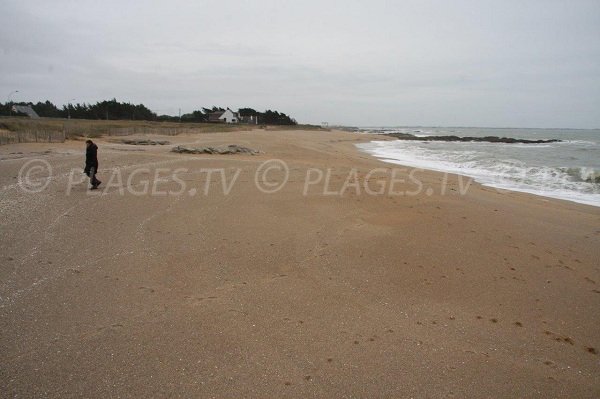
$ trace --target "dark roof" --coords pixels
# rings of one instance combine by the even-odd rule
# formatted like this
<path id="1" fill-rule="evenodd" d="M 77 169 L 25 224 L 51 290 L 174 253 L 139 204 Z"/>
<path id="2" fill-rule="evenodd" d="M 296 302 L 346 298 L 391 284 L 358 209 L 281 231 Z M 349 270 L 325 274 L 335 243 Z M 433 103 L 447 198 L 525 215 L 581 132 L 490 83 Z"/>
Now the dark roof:
<path id="1" fill-rule="evenodd" d="M 224 111 L 215 111 L 217 112 L 212 112 L 208 114 L 208 121 L 217 122 L 221 120 L 219 118 L 223 115 Z"/>

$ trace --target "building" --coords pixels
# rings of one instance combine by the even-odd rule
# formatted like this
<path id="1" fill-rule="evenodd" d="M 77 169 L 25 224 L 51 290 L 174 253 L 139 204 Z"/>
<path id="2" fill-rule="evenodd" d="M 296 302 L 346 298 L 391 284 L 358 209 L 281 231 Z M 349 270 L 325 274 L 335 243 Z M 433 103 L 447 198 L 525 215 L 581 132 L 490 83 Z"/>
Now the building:
<path id="1" fill-rule="evenodd" d="M 31 106 L 32 105 L 14 105 L 13 104 L 12 109 L 13 112 L 25 114 L 31 118 L 39 118 L 39 115 L 35 112 Z"/>
<path id="2" fill-rule="evenodd" d="M 230 110 L 228 107 L 225 111 L 218 111 L 209 113 L 209 117 L 208 122 L 234 123 L 239 123 L 240 119 L 239 114 Z"/>
<path id="3" fill-rule="evenodd" d="M 240 121 L 241 123 L 252 124 L 258 124 L 258 115 L 240 115 Z"/>
<path id="4" fill-rule="evenodd" d="M 215 112 L 210 112 L 208 115 L 208 122 L 223 122 L 219 119 L 223 113 L 223 111 L 217 111 Z"/>

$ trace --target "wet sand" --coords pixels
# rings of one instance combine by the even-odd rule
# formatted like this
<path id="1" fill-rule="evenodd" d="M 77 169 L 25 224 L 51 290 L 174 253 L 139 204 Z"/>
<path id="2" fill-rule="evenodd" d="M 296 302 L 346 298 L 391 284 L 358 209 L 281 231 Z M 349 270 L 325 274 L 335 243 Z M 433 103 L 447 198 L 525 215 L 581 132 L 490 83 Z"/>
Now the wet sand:
<path id="1" fill-rule="evenodd" d="M 354 145 L 371 137 L 344 132 L 254 131 L 148 138 L 170 141 L 171 145 L 133 146 L 98 138 L 101 188 L 91 196 L 79 173 L 83 166 L 83 141 L 0 146 L 0 397 L 415 397 L 600 397 L 600 208 L 479 186 L 462 177 L 406 168 L 393 175 L 391 166 L 357 150 Z M 19 168 L 34 158 L 49 162 L 53 175 L 44 191 L 27 194 L 18 183 Z M 212 146 L 236 144 L 262 151 L 259 155 L 191 155 L 169 153 L 173 145 Z M 266 194 L 257 187 L 274 190 L 286 174 L 263 163 L 274 158 L 284 162 L 289 172 L 287 183 L 274 193 Z M 179 181 L 159 181 L 152 194 L 154 178 L 165 179 L 177 168 Z M 384 185 L 385 194 L 372 194 Z"/>

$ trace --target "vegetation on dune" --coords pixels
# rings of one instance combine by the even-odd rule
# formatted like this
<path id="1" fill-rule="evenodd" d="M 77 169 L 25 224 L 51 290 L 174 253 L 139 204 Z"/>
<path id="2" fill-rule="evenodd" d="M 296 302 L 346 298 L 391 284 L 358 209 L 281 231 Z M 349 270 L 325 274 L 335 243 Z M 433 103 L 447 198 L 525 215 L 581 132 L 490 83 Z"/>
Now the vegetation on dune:
<path id="1" fill-rule="evenodd" d="M 17 102 L 0 104 L 0 115 L 7 116 L 15 113 L 11 111 L 11 105 L 30 105 L 40 117 L 51 118 L 65 118 L 99 120 L 138 120 L 151 121 L 200 123 L 209 122 L 209 113 L 226 110 L 221 107 L 203 108 L 180 116 L 158 115 L 149 109 L 145 105 L 122 102 L 112 99 L 91 104 L 81 103 L 63 105 L 61 109 L 49 101 L 33 103 Z M 284 113 L 268 110 L 262 113 L 251 108 L 240 108 L 240 116 L 254 116 L 253 123 L 275 125 L 297 125 L 296 121 Z"/>
<path id="2" fill-rule="evenodd" d="M 31 118 L 18 113 L 10 112 L 10 103 L 0 104 L 0 145 L 25 142 L 59 142 L 69 138 L 109 136 L 125 136 L 135 134 L 147 134 L 174 135 L 188 133 L 211 133 L 246 130 L 253 128 L 280 130 L 303 129 L 321 129 L 317 126 L 299 125 L 286 114 L 270 110 L 259 112 L 251 108 L 243 108 L 239 110 L 240 118 L 251 122 L 251 124 L 240 123 L 234 124 L 229 123 L 209 122 L 209 113 L 226 110 L 218 107 L 205 108 L 177 117 L 164 115 L 158 116 L 142 104 L 121 103 L 114 99 L 93 104 L 70 104 L 60 109 L 49 101 L 33 103 L 11 103 L 19 105 L 30 105 L 41 118 Z"/>
<path id="3" fill-rule="evenodd" d="M 218 123 L 191 123 L 117 120 L 98 120 L 51 118 L 32 119 L 25 117 L 14 117 L 0 117 L 0 130 L 15 132 L 37 131 L 44 132 L 64 132 L 66 138 L 80 136 L 95 137 L 103 135 L 124 135 L 140 133 L 150 133 L 172 135 L 188 132 L 193 133 L 235 131 L 247 129 L 248 125 L 242 125 Z"/>
<path id="4" fill-rule="evenodd" d="M 181 134 L 196 134 L 226 132 L 247 130 L 251 128 L 258 128 L 272 130 L 320 130 L 320 126 L 308 125 L 288 125 L 271 126 L 263 125 L 257 126 L 242 124 L 210 123 L 168 122 L 117 120 L 99 120 L 47 118 L 32 119 L 28 117 L 0 117 L 0 145 L 25 142 L 58 142 L 78 137 L 123 136 L 138 134 L 176 135 Z"/>

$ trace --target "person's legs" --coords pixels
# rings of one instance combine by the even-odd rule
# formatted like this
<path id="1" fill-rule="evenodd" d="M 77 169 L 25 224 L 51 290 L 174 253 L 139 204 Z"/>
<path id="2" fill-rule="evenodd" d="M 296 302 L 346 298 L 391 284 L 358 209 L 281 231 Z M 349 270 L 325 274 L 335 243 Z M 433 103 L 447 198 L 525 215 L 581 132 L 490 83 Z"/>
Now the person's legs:
<path id="1" fill-rule="evenodd" d="M 91 167 L 89 175 L 90 177 L 90 182 L 92 186 L 92 189 L 97 189 L 98 185 L 100 185 L 101 181 L 99 181 L 96 177 L 96 169 L 95 167 Z"/>
<path id="2" fill-rule="evenodd" d="M 99 186 L 101 183 L 101 181 L 96 177 L 96 173 L 94 173 L 94 178 L 96 186 Z M 97 172 L 97 167 L 96 165 L 95 172 Z"/>

